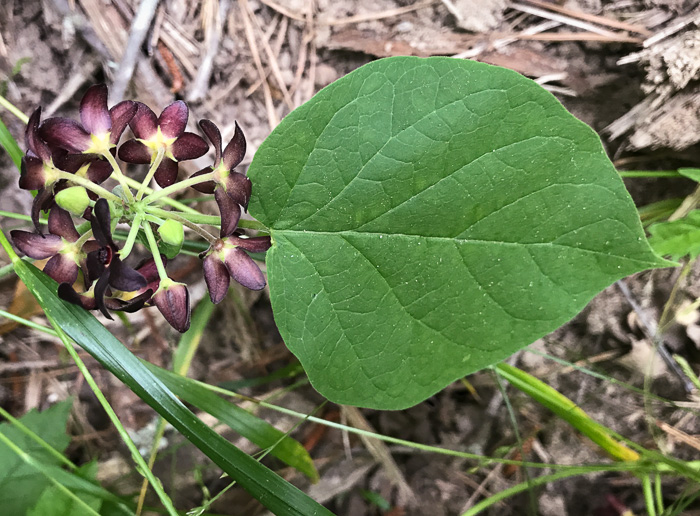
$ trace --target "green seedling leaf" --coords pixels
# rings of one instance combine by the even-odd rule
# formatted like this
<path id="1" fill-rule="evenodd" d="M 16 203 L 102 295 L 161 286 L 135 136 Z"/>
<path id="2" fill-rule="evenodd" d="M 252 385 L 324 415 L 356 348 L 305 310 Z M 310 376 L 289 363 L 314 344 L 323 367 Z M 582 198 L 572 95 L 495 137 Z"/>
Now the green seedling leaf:
<path id="1" fill-rule="evenodd" d="M 304 474 L 314 482 L 318 481 L 319 477 L 318 473 L 309 454 L 299 442 L 285 434 L 268 423 L 236 405 L 225 400 L 193 380 L 147 363 L 149 370 L 165 384 L 172 392 L 185 401 L 212 415 L 241 435 L 264 450 L 271 448 L 270 454 L 276 457 Z"/>
<path id="2" fill-rule="evenodd" d="M 50 486 L 49 480 L 34 467 L 26 463 L 13 451 L 4 444 L 0 444 L 0 506 L 5 514 L 25 514 L 36 502 L 41 493 Z M 70 443 L 70 439 L 66 432 L 67 419 L 73 401 L 65 400 L 40 413 L 34 409 L 19 419 L 22 423 L 56 450 L 62 453 Z M 0 427 L 0 431 L 18 447 L 33 458 L 35 462 L 49 466 L 56 466 L 60 464 L 59 460 L 21 430 L 7 423 L 2 423 Z"/>
<path id="3" fill-rule="evenodd" d="M 659 255 L 668 256 L 672 259 L 677 260 L 688 255 L 693 259 L 697 258 L 700 253 L 700 210 L 693 210 L 685 217 L 674 221 L 657 223 L 650 226 L 648 230 L 650 234 L 649 242 L 654 249 Z"/>
<path id="4" fill-rule="evenodd" d="M 86 513 L 84 507 L 78 504 L 74 498 L 72 498 L 55 486 L 50 486 L 44 490 L 33 508 L 26 512 L 27 516 L 44 516 L 48 515 L 57 516 L 82 516 Z M 97 462 L 91 462 L 82 466 L 75 471 L 75 475 L 91 483 L 96 484 Z M 90 507 L 98 512 L 102 504 L 102 500 L 97 496 L 93 494 L 83 493 L 76 493 L 78 497 Z"/>
<path id="5" fill-rule="evenodd" d="M 678 168 L 678 173 L 685 177 L 697 182 L 700 182 L 700 169 L 696 168 Z"/>
<path id="6" fill-rule="evenodd" d="M 21 169 L 21 161 L 24 153 L 21 150 L 16 141 L 4 123 L 0 119 L 0 146 L 2 146 L 11 158 L 18 171 Z"/>
<path id="7" fill-rule="evenodd" d="M 56 296 L 57 283 L 32 265 L 20 260 L 14 260 L 15 272 L 34 294 L 46 313 L 52 317 L 71 338 L 169 422 L 184 436 L 204 453 L 236 482 L 276 515 L 292 515 L 299 516 L 332 515 L 329 511 L 251 457 L 234 446 L 207 426 L 180 402 L 170 390 L 90 313 L 75 305 L 63 301 Z"/>
<path id="8" fill-rule="evenodd" d="M 266 256 L 274 318 L 288 347 L 299 358 L 315 388 L 333 402 L 382 409 L 401 409 L 418 403 L 460 377 L 498 362 L 566 322 L 583 308 L 595 294 L 621 277 L 649 268 L 668 266 L 647 244 L 634 205 L 594 131 L 568 113 L 550 93 L 515 72 L 471 61 L 443 58 L 398 57 L 372 62 L 334 83 L 286 117 L 259 148 L 248 172 L 255 186 L 249 212 L 270 229 L 273 245 Z"/>

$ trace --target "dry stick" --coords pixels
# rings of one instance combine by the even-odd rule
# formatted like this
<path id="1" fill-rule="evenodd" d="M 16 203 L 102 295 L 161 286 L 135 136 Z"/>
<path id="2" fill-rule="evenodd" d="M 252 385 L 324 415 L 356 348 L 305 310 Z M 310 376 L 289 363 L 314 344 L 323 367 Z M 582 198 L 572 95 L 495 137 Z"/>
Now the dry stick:
<path id="1" fill-rule="evenodd" d="M 655 422 L 658 427 L 669 435 L 677 440 L 682 442 L 696 449 L 696 450 L 700 450 L 700 439 L 690 435 L 672 426 L 667 423 L 660 420 L 656 420 Z"/>
<path id="2" fill-rule="evenodd" d="M 366 448 L 373 457 L 381 466 L 388 478 L 391 484 L 395 485 L 398 489 L 399 504 L 403 506 L 407 504 L 415 505 L 417 501 L 414 493 L 403 474 L 398 467 L 386 443 L 361 434 L 360 438 Z M 370 424 L 357 407 L 343 406 L 341 408 L 350 425 L 356 428 L 370 432 L 375 432 L 375 430 Z"/>
<path id="3" fill-rule="evenodd" d="M 688 16 L 671 24 L 659 32 L 643 42 L 643 47 L 647 48 L 676 33 L 691 23 L 696 21 L 697 16 Z"/>
<path id="4" fill-rule="evenodd" d="M 262 44 L 266 54 L 269 66 L 283 96 L 285 102 L 290 110 L 294 109 L 293 103 L 286 85 L 282 77 L 278 62 L 276 57 L 266 38 L 262 37 Z M 252 20 L 255 27 L 263 35 L 263 31 L 258 22 L 253 12 L 249 10 L 249 19 Z"/>
<path id="5" fill-rule="evenodd" d="M 140 5 L 131 25 L 129 39 L 116 73 L 115 77 L 110 93 L 112 102 L 116 103 L 121 101 L 125 95 L 126 89 L 133 75 L 137 60 L 140 53 L 140 48 L 148 33 L 148 30 L 155 14 L 159 0 L 142 0 Z"/>
<path id="6" fill-rule="evenodd" d="M 460 22 L 464 20 L 464 16 L 462 14 L 452 2 L 451 0 L 441 0 L 444 5 L 451 14 Z"/>
<path id="7" fill-rule="evenodd" d="M 273 51 L 276 59 L 278 57 L 288 29 L 289 19 L 281 14 L 277 13 L 274 18 L 268 29 L 264 35 L 265 40 L 269 41 L 274 33 L 275 35 L 275 42 L 273 47 Z M 262 81 L 258 79 L 245 91 L 245 96 L 247 97 L 253 94 L 258 88 L 262 86 Z M 266 74 L 266 80 L 271 72 L 269 70 Z"/>
<path id="8" fill-rule="evenodd" d="M 304 22 L 305 20 L 304 16 L 290 11 L 284 7 L 271 0 L 261 0 L 262 3 L 277 12 L 288 18 L 293 19 L 297 21 Z"/>
<path id="9" fill-rule="evenodd" d="M 221 39 L 223 28 L 223 23 L 227 16 L 228 11 L 230 7 L 230 0 L 219 0 L 219 6 L 218 15 L 215 15 L 214 26 L 207 34 L 204 41 L 208 41 L 207 50 L 187 96 L 187 101 L 197 101 L 204 97 L 208 87 L 213 67 L 213 61 L 218 51 Z"/>
<path id="10" fill-rule="evenodd" d="M 649 36 L 653 33 L 644 27 L 604 17 L 568 8 L 544 1 L 540 0 L 523 0 L 532 5 L 560 13 L 575 18 L 605 26 Z"/>
<path id="11" fill-rule="evenodd" d="M 351 24 L 378 20 L 393 17 L 425 8 L 430 6 L 438 2 L 438 0 L 428 0 L 426 1 L 417 3 L 409 6 L 386 10 L 381 12 L 361 14 L 344 18 L 330 18 L 326 19 L 320 18 L 316 21 L 318 25 L 330 25 L 328 26 Z M 458 17 L 459 13 L 454 15 Z M 262 3 L 267 3 L 265 0 Z"/>
<path id="12" fill-rule="evenodd" d="M 316 43 L 315 20 L 314 12 L 315 10 L 315 5 L 314 0 L 308 1 L 306 14 L 307 20 L 306 25 L 309 31 L 309 66 L 308 81 L 309 89 L 307 98 L 302 100 L 302 102 L 308 100 L 313 96 L 315 88 L 316 67 L 318 58 Z"/>
<path id="13" fill-rule="evenodd" d="M 499 50 L 517 41 L 518 41 L 520 35 L 533 35 L 561 26 L 561 23 L 556 21 L 546 20 L 546 21 L 530 27 L 518 34 L 514 34 L 508 37 L 494 41 L 491 46 L 487 41 L 474 48 L 460 53 L 453 56 L 454 58 L 469 59 L 476 57 L 492 47 L 495 49 Z"/>
<path id="14" fill-rule="evenodd" d="M 666 364 L 682 382 L 687 393 L 693 392 L 695 388 L 691 381 L 685 375 L 679 366 L 667 350 L 661 335 L 658 335 L 658 328 L 655 322 L 648 318 L 646 314 L 636 301 L 632 295 L 624 280 L 618 280 L 616 284 L 628 302 L 635 312 L 647 337 L 651 340 L 660 356 Z"/>
<path id="15" fill-rule="evenodd" d="M 548 11 L 527 5 L 518 3 L 511 3 L 510 7 L 519 11 L 559 22 L 611 38 L 615 38 L 617 34 L 613 32 L 600 28 L 590 23 L 584 22 L 571 17 L 553 13 Z"/>
<path id="16" fill-rule="evenodd" d="M 250 21 L 248 17 L 248 5 L 247 0 L 238 0 L 239 8 L 244 25 L 246 36 L 253 59 L 260 78 L 263 82 L 263 89 L 270 130 L 272 130 L 278 125 L 279 121 L 275 110 L 269 85 L 265 79 L 265 74 L 253 33 L 253 29 Z"/>
<path id="17" fill-rule="evenodd" d="M 166 67 L 171 78 L 171 84 L 170 91 L 173 93 L 177 93 L 182 89 L 184 82 L 183 76 L 171 51 L 163 41 L 159 40 L 157 43 L 157 49 L 162 58 L 165 63 Z"/>
<path id="18" fill-rule="evenodd" d="M 290 95 L 295 95 L 300 84 L 306 68 L 306 63 L 308 55 L 308 48 L 313 38 L 313 34 L 308 29 L 307 23 L 305 25 L 304 30 L 301 36 L 301 42 L 298 56 L 297 57 L 296 70 L 292 84 L 290 87 Z M 299 106 L 302 102 L 300 101 L 295 104 Z"/>
<path id="19" fill-rule="evenodd" d="M 615 42 L 637 43 L 638 44 L 643 43 L 640 38 L 620 34 L 604 35 L 593 33 L 586 33 L 564 32 L 562 33 L 550 33 L 535 35 L 530 35 L 522 34 L 514 36 L 522 40 L 551 41 L 556 42 L 576 41 Z"/>

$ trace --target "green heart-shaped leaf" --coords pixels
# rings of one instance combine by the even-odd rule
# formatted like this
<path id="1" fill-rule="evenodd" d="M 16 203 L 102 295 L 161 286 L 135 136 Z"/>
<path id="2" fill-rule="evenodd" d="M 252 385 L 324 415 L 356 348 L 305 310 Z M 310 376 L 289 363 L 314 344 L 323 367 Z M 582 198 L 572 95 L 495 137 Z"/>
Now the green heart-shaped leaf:
<path id="1" fill-rule="evenodd" d="M 509 70 L 457 59 L 400 57 L 372 62 L 332 84 L 285 118 L 257 152 L 248 172 L 255 186 L 249 212 L 270 228 L 274 244 L 266 256 L 274 315 L 285 342 L 302 363 L 313 385 L 333 402 L 396 410 L 418 403 L 456 379 L 501 360 L 569 320 L 599 291 L 621 277 L 648 268 L 668 265 L 649 249 L 633 204 L 594 131 L 568 113 L 554 97 L 533 82 Z"/>

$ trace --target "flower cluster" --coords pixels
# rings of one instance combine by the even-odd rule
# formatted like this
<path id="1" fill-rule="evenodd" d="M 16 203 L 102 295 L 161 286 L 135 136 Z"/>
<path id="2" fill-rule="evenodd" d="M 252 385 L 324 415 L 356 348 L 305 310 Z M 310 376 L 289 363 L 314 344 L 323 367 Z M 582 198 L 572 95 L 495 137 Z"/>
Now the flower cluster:
<path id="1" fill-rule="evenodd" d="M 217 304 L 226 296 L 231 278 L 249 289 L 260 290 L 267 284 L 260 268 L 248 254 L 265 252 L 271 245 L 270 236 L 247 237 L 239 227 L 242 211 L 246 210 L 251 194 L 251 182 L 245 175 L 233 170 L 242 162 L 246 149 L 245 137 L 236 123 L 233 138 L 223 150 L 221 133 L 213 122 L 203 119 L 198 124 L 215 150 L 215 163 L 178 182 L 179 162 L 199 158 L 207 153 L 209 145 L 200 135 L 185 131 L 190 111 L 182 100 L 172 103 L 158 116 L 143 103 L 127 100 L 108 108 L 108 91 L 104 84 L 88 88 L 80 104 L 80 122 L 65 118 L 51 118 L 41 121 L 41 108 L 37 108 L 29 119 L 25 135 L 26 153 L 22 160 L 20 188 L 37 191 L 31 211 L 35 232 L 16 230 L 11 232 L 15 247 L 33 259 L 48 259 L 43 271 L 59 283 L 58 296 L 89 310 L 98 310 L 111 320 L 110 310 L 132 312 L 154 304 L 177 331 L 184 332 L 190 325 L 190 301 L 187 286 L 170 278 L 165 269 L 168 260 L 179 253 L 183 245 L 185 227 L 209 243 L 209 248 L 202 253 L 204 276 L 212 301 Z M 190 187 L 214 196 L 220 212 L 216 222 L 170 196 Z M 136 181 L 124 174 L 116 159 L 117 155 L 124 162 L 150 166 L 143 181 Z M 144 243 L 150 255 L 134 268 L 125 263 L 139 241 Z M 48 234 L 43 233 L 40 221 L 41 210 L 48 211 Z M 202 227 L 203 222 L 220 228 L 218 238 Z M 121 137 L 128 125 L 135 137 L 120 144 Z M 126 237 L 122 249 L 114 241 L 119 234 Z M 129 226 L 129 231 L 119 233 L 117 227 L 120 223 Z M 110 191 L 106 186 L 109 178 L 118 183 Z M 153 190 L 148 186 L 153 179 L 161 189 Z M 73 216 L 86 220 L 76 227 Z"/>

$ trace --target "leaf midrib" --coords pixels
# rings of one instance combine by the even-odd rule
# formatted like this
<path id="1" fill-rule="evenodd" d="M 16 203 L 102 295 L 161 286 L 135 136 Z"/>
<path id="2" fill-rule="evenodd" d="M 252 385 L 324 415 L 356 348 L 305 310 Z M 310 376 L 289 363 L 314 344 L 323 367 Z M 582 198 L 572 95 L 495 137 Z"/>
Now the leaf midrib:
<path id="1" fill-rule="evenodd" d="M 612 254 L 607 252 L 589 249 L 553 242 L 511 242 L 494 240 L 472 239 L 468 239 L 453 237 L 449 237 L 418 235 L 403 233 L 387 233 L 355 231 L 328 231 L 306 230 L 270 229 L 274 241 L 275 234 L 289 235 L 292 234 L 331 236 L 375 237 L 382 238 L 400 237 L 414 239 L 433 240 L 453 244 L 456 242 L 466 244 L 491 245 L 501 245 L 509 247 L 531 246 L 547 246 L 568 248 L 583 252 L 626 260 L 630 262 L 642 264 L 657 264 L 657 262 L 637 259 L 622 255 Z M 602 219 L 615 221 L 618 219 Z"/>

